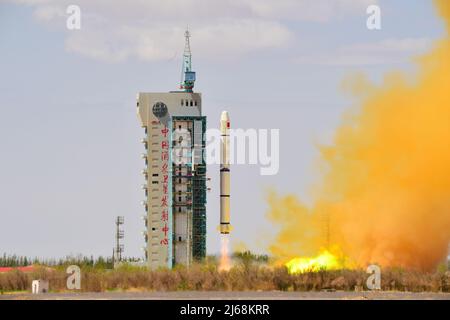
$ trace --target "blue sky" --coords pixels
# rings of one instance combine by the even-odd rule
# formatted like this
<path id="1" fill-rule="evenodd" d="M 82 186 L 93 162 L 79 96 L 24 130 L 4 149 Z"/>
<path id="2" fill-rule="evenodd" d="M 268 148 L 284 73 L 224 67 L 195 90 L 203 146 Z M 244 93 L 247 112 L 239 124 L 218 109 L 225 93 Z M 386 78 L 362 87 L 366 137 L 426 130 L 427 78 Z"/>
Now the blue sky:
<path id="1" fill-rule="evenodd" d="M 339 90 L 342 78 L 361 71 L 375 81 L 380 81 L 385 73 L 392 69 L 415 70 L 410 59 L 428 49 L 445 31 L 429 0 L 329 0 L 311 1 L 275 0 L 209 1 L 197 0 L 165 2 L 109 1 L 2 0 L 0 4 L 0 144 L 2 149 L 0 172 L 0 252 L 47 257 L 55 257 L 78 253 L 108 255 L 112 253 L 114 216 L 125 215 L 125 255 L 141 256 L 143 222 L 140 217 L 143 212 L 140 202 L 143 198 L 141 169 L 144 165 L 140 156 L 143 147 L 139 142 L 143 135 L 135 113 L 135 96 L 138 91 L 176 91 L 179 82 L 184 28 L 189 23 L 192 35 L 193 65 L 197 75 L 196 90 L 203 93 L 203 103 L 210 127 L 217 127 L 221 111 L 228 110 L 235 128 L 280 128 L 280 172 L 275 176 L 260 176 L 258 166 L 240 165 L 232 169 L 232 223 L 235 227 L 233 242 L 245 242 L 251 249 L 262 252 L 275 231 L 265 218 L 267 207 L 263 197 L 267 188 L 297 194 L 307 201 L 309 188 L 318 177 L 313 163 L 317 157 L 316 142 L 329 142 L 343 112 L 353 101 Z M 208 197 L 208 253 L 218 252 L 218 168 L 210 165 L 211 191 Z M 376 2 L 382 9 L 382 31 L 369 31 L 366 27 L 366 6 Z M 68 4 L 78 4 L 82 11 L 82 29 L 77 31 L 67 31 L 65 9 Z"/>

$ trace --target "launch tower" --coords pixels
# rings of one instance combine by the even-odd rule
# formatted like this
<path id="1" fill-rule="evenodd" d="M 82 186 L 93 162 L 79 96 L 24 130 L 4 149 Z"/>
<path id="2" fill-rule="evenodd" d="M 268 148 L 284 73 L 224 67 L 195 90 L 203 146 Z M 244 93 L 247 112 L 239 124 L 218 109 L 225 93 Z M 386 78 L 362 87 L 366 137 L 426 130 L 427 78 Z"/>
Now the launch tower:
<path id="1" fill-rule="evenodd" d="M 139 93 L 137 97 L 137 112 L 141 125 L 144 129 L 144 136 L 142 140 L 145 150 L 142 156 L 146 164 L 142 171 L 145 181 L 143 188 L 146 196 L 142 203 L 145 211 L 143 217 L 146 228 L 144 234 L 146 244 L 144 250 L 148 266 L 153 269 L 164 267 L 172 268 L 176 264 L 192 265 L 193 260 L 205 258 L 206 252 L 206 183 L 205 143 L 206 117 L 202 115 L 202 94 L 194 92 L 195 74 L 192 70 L 192 58 L 189 39 L 191 34 L 186 30 L 185 37 L 186 42 L 183 60 L 181 87 L 182 91 L 175 91 L 167 93 Z"/>

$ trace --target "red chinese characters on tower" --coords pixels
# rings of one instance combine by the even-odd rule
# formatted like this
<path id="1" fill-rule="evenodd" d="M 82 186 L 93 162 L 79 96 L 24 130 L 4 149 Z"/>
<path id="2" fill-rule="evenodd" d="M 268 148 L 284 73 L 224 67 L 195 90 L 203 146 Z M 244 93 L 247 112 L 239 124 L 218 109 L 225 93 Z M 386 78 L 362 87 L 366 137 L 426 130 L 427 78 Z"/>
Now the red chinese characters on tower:
<path id="1" fill-rule="evenodd" d="M 161 137 L 163 138 L 161 142 L 161 171 L 163 178 L 162 184 L 163 188 L 163 193 L 161 198 L 160 207 L 162 208 L 161 215 L 161 220 L 164 224 L 162 231 L 164 232 L 164 236 L 160 243 L 161 245 L 166 246 L 169 244 L 168 236 L 169 230 L 169 195 L 168 191 L 169 179 L 169 159 L 170 161 L 169 152 L 169 130 L 166 125 L 161 131 Z"/>
<path id="2" fill-rule="evenodd" d="M 169 230 L 167 223 L 166 223 L 164 227 L 163 226 L 162 230 L 164 233 L 166 238 Z"/>
<path id="3" fill-rule="evenodd" d="M 169 230 L 167 223 L 165 223 L 164 228 L 163 226 L 162 230 L 164 233 L 164 240 L 163 238 L 160 242 L 160 244 L 164 245 L 168 245 L 168 239 L 167 235 Z"/>
<path id="4" fill-rule="evenodd" d="M 167 195 L 163 195 L 161 199 L 161 207 L 168 207 L 168 199 Z"/>
<path id="5" fill-rule="evenodd" d="M 169 128 L 168 130 L 167 126 L 164 126 L 164 127 L 161 131 L 163 137 L 166 138 L 167 138 L 169 132 Z"/>
<path id="6" fill-rule="evenodd" d="M 168 210 L 166 209 L 165 208 L 162 212 L 161 216 L 161 220 L 165 222 L 169 221 L 168 220 Z"/>

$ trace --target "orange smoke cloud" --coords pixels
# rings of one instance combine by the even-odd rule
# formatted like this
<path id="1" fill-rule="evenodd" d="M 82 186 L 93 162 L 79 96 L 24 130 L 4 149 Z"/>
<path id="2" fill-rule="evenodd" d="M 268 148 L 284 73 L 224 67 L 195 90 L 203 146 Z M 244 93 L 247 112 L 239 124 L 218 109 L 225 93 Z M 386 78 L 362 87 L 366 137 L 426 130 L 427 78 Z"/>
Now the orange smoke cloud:
<path id="1" fill-rule="evenodd" d="M 380 87 L 360 80 L 352 86 L 359 106 L 347 115 L 336 132 L 332 146 L 321 148 L 321 160 L 323 164 L 323 177 L 316 190 L 312 207 L 308 208 L 294 196 L 279 197 L 275 194 L 269 195 L 269 218 L 280 226 L 280 231 L 269 250 L 284 261 L 299 256 L 317 254 L 321 247 L 338 247 L 351 259 L 362 266 L 372 263 L 377 263 L 383 266 L 400 266 L 421 269 L 432 269 L 446 257 L 450 236 L 450 0 L 435 1 L 440 14 L 446 19 L 447 36 L 436 44 L 432 52 L 418 59 L 418 75 L 413 79 L 401 73 L 393 73 L 387 76 Z"/>

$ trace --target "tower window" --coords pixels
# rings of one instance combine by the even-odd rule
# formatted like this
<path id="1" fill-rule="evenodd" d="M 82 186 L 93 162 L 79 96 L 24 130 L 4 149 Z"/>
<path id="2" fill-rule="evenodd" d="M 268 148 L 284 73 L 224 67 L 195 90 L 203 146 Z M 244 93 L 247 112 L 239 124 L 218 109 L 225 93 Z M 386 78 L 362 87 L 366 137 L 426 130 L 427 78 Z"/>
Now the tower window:
<path id="1" fill-rule="evenodd" d="M 197 106 L 197 101 L 193 102 L 195 103 L 195 106 Z"/>
<path id="2" fill-rule="evenodd" d="M 193 105 L 193 101 L 191 99 L 190 104 L 191 108 Z"/>
<path id="3" fill-rule="evenodd" d="M 181 106 L 185 105 L 184 104 L 184 100 L 182 98 L 181 102 Z"/>

